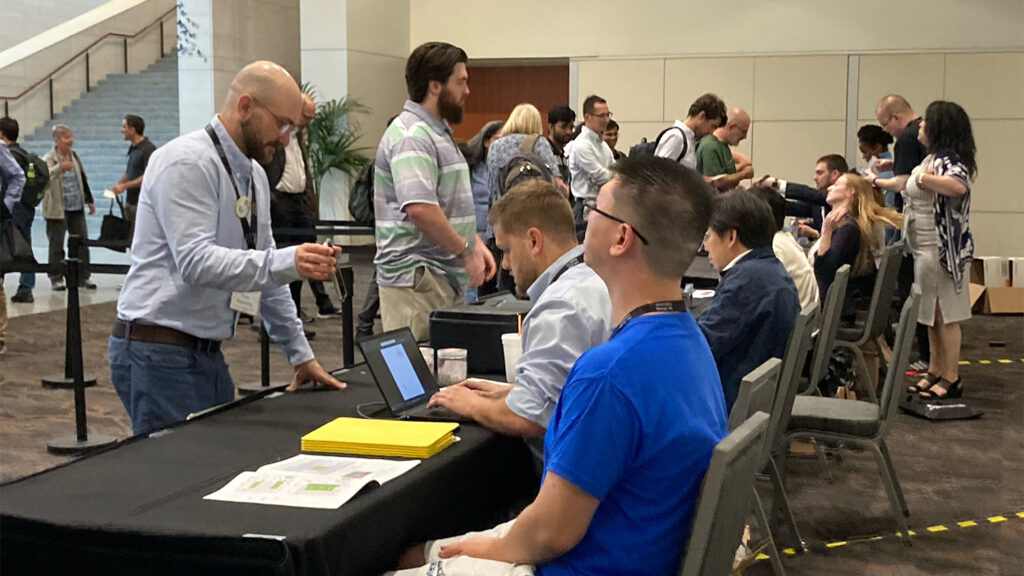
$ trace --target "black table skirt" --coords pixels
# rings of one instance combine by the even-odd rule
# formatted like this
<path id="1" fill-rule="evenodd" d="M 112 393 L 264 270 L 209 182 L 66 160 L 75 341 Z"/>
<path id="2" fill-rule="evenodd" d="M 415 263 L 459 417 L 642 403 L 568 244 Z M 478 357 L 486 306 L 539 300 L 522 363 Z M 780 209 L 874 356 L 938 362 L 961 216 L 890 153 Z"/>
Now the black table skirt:
<path id="1" fill-rule="evenodd" d="M 411 544 L 495 525 L 532 499 L 538 486 L 529 451 L 521 440 L 500 436 L 474 425 L 463 425 L 457 433 L 462 439 L 402 476 L 380 487 L 370 487 L 337 510 L 320 510 L 202 500 L 239 473 L 300 454 L 300 437 L 335 417 L 356 415 L 356 405 L 382 399 L 364 366 L 340 375 L 350 386 L 344 391 L 291 393 L 245 403 L 175 427 L 156 437 L 130 439 L 116 448 L 0 486 L 0 570 L 5 574 L 278 574 L 323 575 L 374 574 L 391 568 L 396 556 Z"/>

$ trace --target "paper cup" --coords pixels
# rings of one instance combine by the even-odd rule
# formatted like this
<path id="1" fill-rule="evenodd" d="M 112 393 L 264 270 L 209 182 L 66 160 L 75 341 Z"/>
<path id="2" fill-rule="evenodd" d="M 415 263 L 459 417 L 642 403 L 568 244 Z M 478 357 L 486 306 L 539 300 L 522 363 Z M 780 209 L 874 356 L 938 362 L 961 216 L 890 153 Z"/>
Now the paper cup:
<path id="1" fill-rule="evenodd" d="M 515 383 L 516 365 L 522 354 L 522 344 L 520 334 L 514 333 L 508 333 L 501 336 L 504 353 L 504 357 L 506 381 L 510 384 Z"/>

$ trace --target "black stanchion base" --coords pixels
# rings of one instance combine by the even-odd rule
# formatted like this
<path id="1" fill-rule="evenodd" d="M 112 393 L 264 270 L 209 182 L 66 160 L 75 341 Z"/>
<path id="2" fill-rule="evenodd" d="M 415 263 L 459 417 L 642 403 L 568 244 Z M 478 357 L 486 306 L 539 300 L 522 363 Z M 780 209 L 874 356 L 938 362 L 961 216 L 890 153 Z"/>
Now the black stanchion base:
<path id="1" fill-rule="evenodd" d="M 289 382 L 271 382 L 269 387 L 262 386 L 261 382 L 250 382 L 239 384 L 237 386 L 238 393 L 242 396 L 247 396 L 259 393 L 264 392 L 270 388 L 287 385 Z"/>
<path id="2" fill-rule="evenodd" d="M 52 454 L 57 455 L 78 455 L 93 450 L 111 445 L 118 441 L 116 438 L 98 434 L 92 434 L 88 436 L 86 440 L 79 440 L 76 434 L 64 436 L 58 437 L 49 441 L 47 445 L 47 451 Z"/>
<path id="3" fill-rule="evenodd" d="M 63 373 L 53 375 L 42 378 L 41 382 L 43 387 L 49 389 L 74 389 L 74 378 L 65 377 Z M 84 387 L 94 387 L 97 383 L 96 378 L 89 375 L 84 375 Z"/>

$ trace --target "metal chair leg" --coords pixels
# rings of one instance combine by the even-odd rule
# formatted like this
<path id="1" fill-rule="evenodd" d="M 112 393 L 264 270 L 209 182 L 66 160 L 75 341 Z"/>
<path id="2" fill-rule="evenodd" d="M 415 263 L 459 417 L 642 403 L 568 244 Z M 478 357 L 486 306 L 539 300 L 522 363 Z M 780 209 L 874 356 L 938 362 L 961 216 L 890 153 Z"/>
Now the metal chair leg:
<path id="1" fill-rule="evenodd" d="M 890 475 L 886 470 L 886 461 L 878 445 L 874 443 L 869 444 L 878 461 L 879 471 L 881 477 L 887 493 L 893 513 L 896 519 L 897 526 L 902 535 L 903 543 L 908 546 L 912 546 L 907 522 L 900 505 L 900 501 L 896 487 Z"/>
<path id="2" fill-rule="evenodd" d="M 784 576 L 785 572 L 781 562 L 774 538 L 771 531 L 769 522 L 761 500 L 758 494 L 755 486 L 752 487 L 754 495 L 754 504 L 756 508 L 756 521 L 763 532 L 768 544 L 768 553 L 769 559 L 773 572 L 777 576 Z"/>
<path id="3" fill-rule="evenodd" d="M 829 484 L 834 484 L 834 478 L 827 460 L 825 450 L 823 445 L 812 438 L 811 441 L 814 445 L 817 458 L 826 476 L 826 478 Z"/>
<path id="4" fill-rule="evenodd" d="M 774 456 L 769 457 L 769 476 L 773 484 L 775 493 L 775 508 L 781 508 L 793 531 L 797 544 L 794 548 L 801 554 L 804 549 L 804 541 L 800 534 L 790 506 L 781 475 Z"/>
<path id="5" fill-rule="evenodd" d="M 899 503 L 904 516 L 909 517 L 910 513 L 899 480 L 892 462 L 891 455 L 883 438 L 879 441 L 878 448 L 884 460 L 887 471 L 895 488 Z"/>
<path id="6" fill-rule="evenodd" d="M 878 400 L 874 388 L 873 378 L 868 374 L 869 370 L 865 357 L 859 346 L 855 343 L 844 341 L 837 341 L 837 345 L 840 345 L 852 351 L 854 355 L 858 371 L 858 381 L 867 391 L 869 399 L 873 403 L 878 404 Z"/>

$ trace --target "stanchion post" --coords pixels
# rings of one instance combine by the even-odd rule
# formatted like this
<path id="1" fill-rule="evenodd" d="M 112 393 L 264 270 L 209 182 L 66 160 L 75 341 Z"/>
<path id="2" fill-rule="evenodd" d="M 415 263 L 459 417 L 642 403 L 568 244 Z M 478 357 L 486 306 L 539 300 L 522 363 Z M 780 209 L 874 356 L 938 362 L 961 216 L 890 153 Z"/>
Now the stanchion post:
<path id="1" fill-rule="evenodd" d="M 345 266 L 340 269 L 344 285 L 347 287 L 346 294 L 341 295 L 343 298 L 341 303 L 342 307 L 342 333 L 343 355 L 343 366 L 347 368 L 354 365 L 354 349 L 355 345 L 354 338 L 353 297 L 354 287 L 354 276 L 352 266 Z"/>
<path id="2" fill-rule="evenodd" d="M 270 386 L 270 368 L 269 364 L 270 360 L 269 343 L 269 336 L 264 325 L 261 321 L 260 326 L 261 362 L 261 386 L 266 388 Z"/>
<path id="3" fill-rule="evenodd" d="M 112 444 L 117 440 L 111 436 L 95 435 L 90 439 L 87 431 L 84 364 L 82 349 L 81 324 L 80 317 L 79 284 L 81 277 L 81 265 L 80 254 L 83 239 L 77 236 L 71 235 L 68 242 L 69 256 L 65 266 L 68 297 L 66 346 L 66 372 L 70 371 L 71 382 L 74 389 L 76 435 L 59 437 L 50 441 L 47 446 L 48 452 L 61 455 L 78 454 Z M 95 385 L 94 378 L 91 385 Z"/>
<path id="4" fill-rule="evenodd" d="M 68 296 L 66 318 L 65 364 L 63 373 L 42 378 L 42 387 L 54 389 L 76 389 L 75 377 L 76 365 L 81 376 L 84 387 L 91 387 L 96 385 L 96 378 L 84 376 L 84 367 L 82 357 L 81 322 L 80 309 L 79 286 L 81 279 L 81 262 L 80 255 L 82 247 L 82 240 L 79 236 L 71 235 L 68 240 L 68 259 L 64 262 L 63 270 Z"/>

